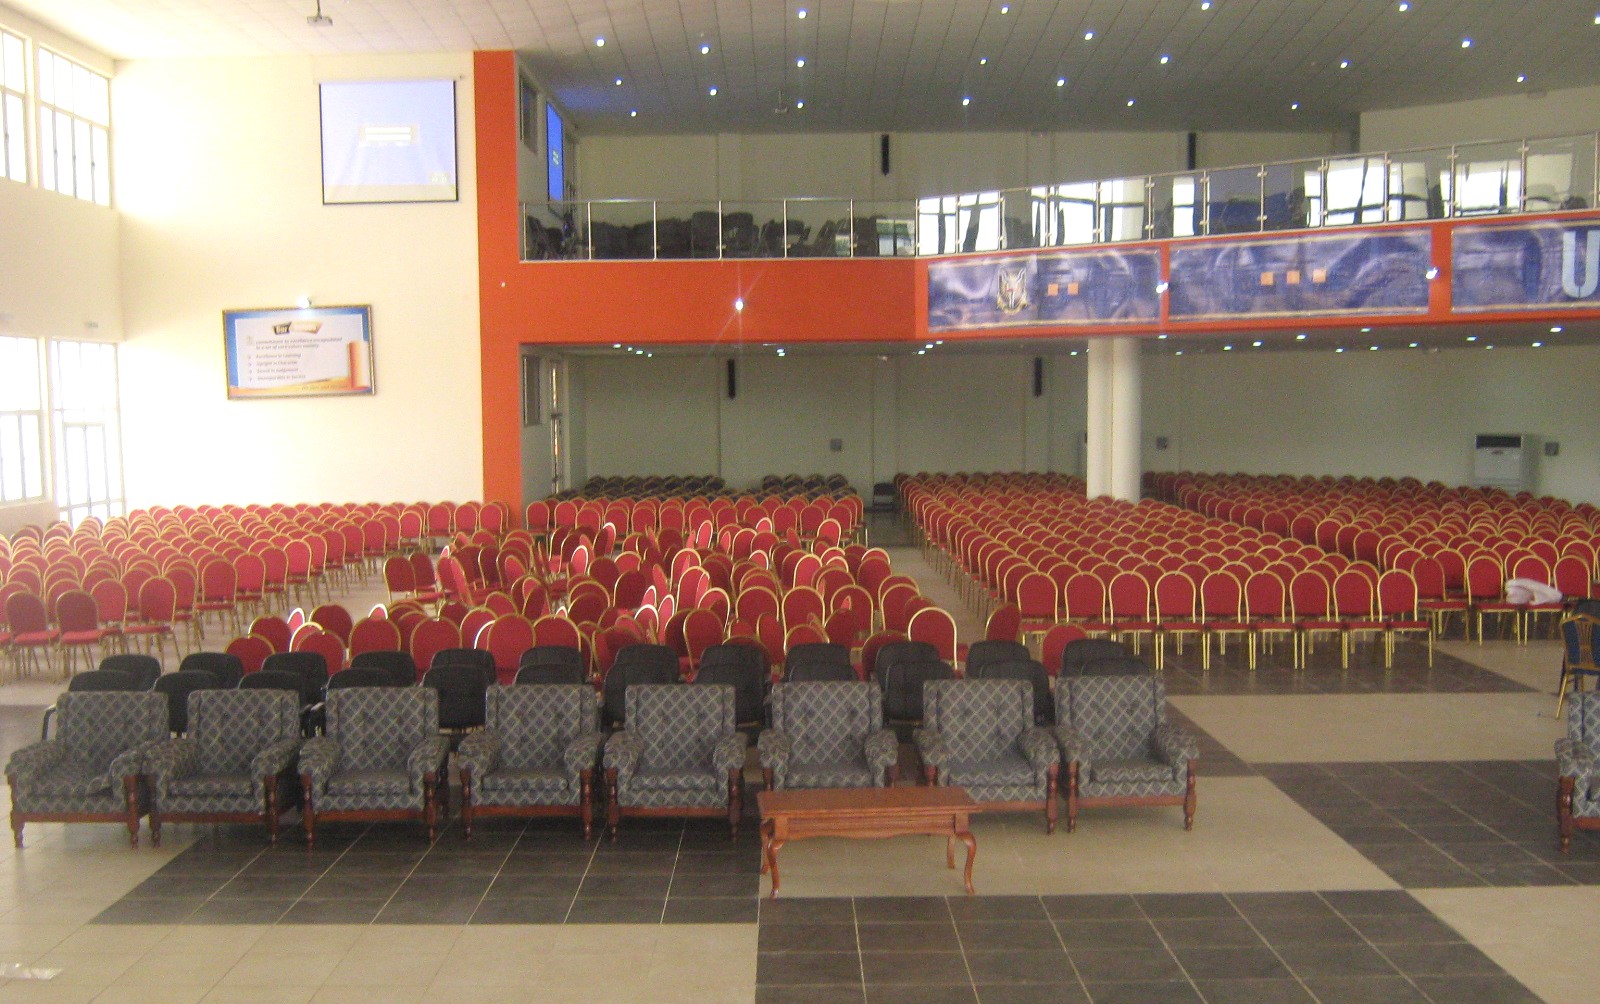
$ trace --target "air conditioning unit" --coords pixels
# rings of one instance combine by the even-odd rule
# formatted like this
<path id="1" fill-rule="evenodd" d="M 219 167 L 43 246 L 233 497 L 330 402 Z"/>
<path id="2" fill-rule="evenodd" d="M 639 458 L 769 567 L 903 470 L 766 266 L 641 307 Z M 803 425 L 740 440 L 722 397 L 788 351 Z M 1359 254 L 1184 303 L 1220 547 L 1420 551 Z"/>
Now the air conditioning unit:
<path id="1" fill-rule="evenodd" d="M 1474 485 L 1501 488 L 1509 492 L 1535 491 L 1537 479 L 1537 459 L 1539 448 L 1537 437 L 1520 434 L 1480 434 L 1475 437 L 1472 478 Z"/>

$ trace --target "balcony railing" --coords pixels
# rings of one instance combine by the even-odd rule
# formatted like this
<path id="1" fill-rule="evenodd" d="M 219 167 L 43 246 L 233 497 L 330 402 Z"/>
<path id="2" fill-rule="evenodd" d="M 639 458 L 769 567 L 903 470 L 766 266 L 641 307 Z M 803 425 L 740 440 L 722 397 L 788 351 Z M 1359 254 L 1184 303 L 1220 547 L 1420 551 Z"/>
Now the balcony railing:
<path id="1" fill-rule="evenodd" d="M 721 259 L 725 258 L 906 257 L 1418 221 L 1591 208 L 1600 202 L 1600 133 L 1458 145 L 1397 152 L 1364 153 L 1255 165 L 938 196 L 905 201 L 805 198 L 764 201 L 667 202 L 651 200 L 603 200 L 524 204 L 523 260 Z"/>

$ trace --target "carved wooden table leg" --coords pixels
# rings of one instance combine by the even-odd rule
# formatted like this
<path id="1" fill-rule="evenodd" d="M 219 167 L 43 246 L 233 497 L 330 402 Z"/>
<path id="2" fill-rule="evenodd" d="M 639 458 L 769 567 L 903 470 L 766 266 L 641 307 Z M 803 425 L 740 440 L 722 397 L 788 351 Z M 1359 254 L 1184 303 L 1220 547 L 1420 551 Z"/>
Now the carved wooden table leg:
<path id="1" fill-rule="evenodd" d="M 961 839 L 967 848 L 967 856 L 964 877 L 966 891 L 971 895 L 975 892 L 972 880 L 972 873 L 977 849 L 975 837 L 970 832 L 967 813 L 957 814 L 955 837 Z"/>

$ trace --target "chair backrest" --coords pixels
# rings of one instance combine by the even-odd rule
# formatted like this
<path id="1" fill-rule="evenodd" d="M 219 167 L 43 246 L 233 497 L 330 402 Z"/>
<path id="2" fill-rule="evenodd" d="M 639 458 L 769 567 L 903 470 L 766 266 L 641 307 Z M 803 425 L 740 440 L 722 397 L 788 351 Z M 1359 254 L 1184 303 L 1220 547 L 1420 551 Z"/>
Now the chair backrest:
<path id="1" fill-rule="evenodd" d="M 767 688 L 770 679 L 764 654 L 757 646 L 741 644 L 720 644 L 706 649 L 691 682 L 697 685 L 724 684 L 735 687 L 736 698 L 736 719 L 741 726 L 758 724 L 765 720 L 765 703 Z"/>
<path id="2" fill-rule="evenodd" d="M 518 662 L 519 670 L 540 666 L 559 667 L 576 672 L 580 680 L 588 677 L 582 652 L 577 647 L 562 645 L 537 645 L 523 652 Z"/>
<path id="3" fill-rule="evenodd" d="M 286 690 L 292 692 L 297 705 L 300 706 L 304 678 L 297 672 L 278 669 L 263 669 L 243 676 L 237 688 L 241 690 Z"/>
<path id="4" fill-rule="evenodd" d="M 924 685 L 929 682 L 955 679 L 954 671 L 950 664 L 940 659 L 916 659 L 894 662 L 880 679 L 884 692 L 884 707 L 886 719 L 899 722 L 921 722 L 924 717 Z"/>
<path id="5" fill-rule="evenodd" d="M 974 671 L 993 663 L 1031 659 L 1031 654 L 1026 646 L 1016 641 L 985 640 L 973 643 L 969 649 L 965 666 L 967 676 L 982 675 Z"/>
<path id="6" fill-rule="evenodd" d="M 320 653 L 311 651 L 277 652 L 267 658 L 263 664 L 262 671 L 283 671 L 293 673 L 301 680 L 300 691 L 302 702 L 307 705 L 313 704 L 320 700 L 329 678 L 326 660 Z"/>
<path id="7" fill-rule="evenodd" d="M 1087 637 L 1081 626 L 1070 624 L 1058 624 L 1047 631 L 1041 642 L 1041 661 L 1051 675 L 1059 673 L 1065 649 L 1072 643 Z"/>
<path id="8" fill-rule="evenodd" d="M 402 648 L 403 642 L 401 631 L 395 622 L 388 619 L 368 616 L 355 623 L 351 630 L 348 645 L 353 664 L 356 657 L 367 652 L 378 651 L 392 651 Z"/>
<path id="9" fill-rule="evenodd" d="M 421 687 L 438 693 L 437 720 L 440 729 L 469 729 L 485 724 L 485 692 L 495 679 L 492 669 L 486 674 L 480 666 L 469 663 L 436 662 L 422 678 Z"/>
<path id="10" fill-rule="evenodd" d="M 1138 675 L 1060 677 L 1058 681 L 1056 699 L 1058 720 L 1069 725 L 1083 737 L 1087 747 L 1086 758 L 1092 761 L 1137 759 L 1147 755 L 1154 730 L 1166 718 L 1166 695 L 1163 681 L 1157 675 L 1146 673 Z"/>
<path id="11" fill-rule="evenodd" d="M 1051 680 L 1043 664 L 1030 658 L 1012 660 L 992 661 L 975 667 L 968 663 L 965 676 L 969 679 L 990 679 L 1019 680 L 1028 682 L 1032 689 L 1032 700 L 1035 720 L 1040 724 L 1050 724 L 1054 722 L 1054 704 L 1051 692 Z"/>
<path id="12" fill-rule="evenodd" d="M 642 765 L 657 770 L 705 770 L 709 768 L 711 753 L 716 744 L 736 730 L 734 688 L 725 685 L 687 686 L 675 685 L 641 685 L 629 687 L 626 694 L 626 719 L 628 732 L 639 740 L 643 749 Z"/>
<path id="13" fill-rule="evenodd" d="M 820 681 L 853 681 L 859 679 L 849 656 L 849 650 L 839 645 L 818 642 L 795 645 L 788 650 L 785 659 L 783 678 L 785 682 Z"/>
<path id="14" fill-rule="evenodd" d="M 327 699 L 325 733 L 340 744 L 343 768 L 349 770 L 404 768 L 410 750 L 426 739 L 436 736 L 440 725 L 438 692 L 430 686 L 404 688 L 354 688 L 335 691 Z"/>
<path id="15" fill-rule="evenodd" d="M 96 772 L 105 772 L 118 754 L 143 744 L 168 738 L 168 709 L 166 696 L 149 691 L 133 692 L 63 693 L 56 700 L 57 715 L 56 738 L 78 760 Z"/>
<path id="16" fill-rule="evenodd" d="M 373 687 L 394 686 L 394 680 L 386 670 L 375 668 L 363 667 L 346 669 L 334 673 L 329 678 L 327 685 L 329 691 L 354 687 Z"/>
<path id="17" fill-rule="evenodd" d="M 138 654 L 116 654 L 102 658 L 97 668 L 126 673 L 139 682 L 139 689 L 150 689 L 161 674 L 161 662 L 153 656 Z"/>
<path id="18" fill-rule="evenodd" d="M 1060 675 L 1082 675 L 1089 664 L 1098 660 L 1131 657 L 1131 651 L 1126 645 L 1109 639 L 1097 638 L 1085 638 L 1068 643 L 1062 651 L 1060 670 Z"/>
<path id="19" fill-rule="evenodd" d="M 159 677 L 155 682 L 153 690 L 164 695 L 168 701 L 168 724 L 170 732 L 182 734 L 188 732 L 188 696 L 195 691 L 219 689 L 220 685 L 215 676 L 207 672 L 198 670 L 182 670 Z"/>
<path id="20" fill-rule="evenodd" d="M 577 736 L 598 731 L 599 723 L 593 689 L 582 684 L 530 687 L 492 685 L 486 692 L 486 725 L 499 739 L 501 765 L 512 770 L 560 766 L 565 745 Z"/>
<path id="21" fill-rule="evenodd" d="M 771 726 L 791 738 L 794 758 L 806 762 L 830 762 L 846 760 L 858 754 L 865 737 L 883 727 L 882 695 L 878 687 L 870 682 L 853 680 L 821 682 L 782 682 L 771 687 Z"/>
<path id="22" fill-rule="evenodd" d="M 327 631 L 317 633 L 297 635 L 295 645 L 296 652 L 315 653 L 322 657 L 325 670 L 329 673 L 335 673 L 345 668 L 346 650 L 338 635 Z"/>
<path id="23" fill-rule="evenodd" d="M 256 618 L 249 627 L 249 634 L 262 637 L 272 645 L 274 651 L 283 652 L 289 649 L 293 633 L 286 620 L 276 616 L 262 616 Z"/>
<path id="24" fill-rule="evenodd" d="M 494 656 L 488 650 L 460 647 L 442 649 L 434 653 L 428 668 L 432 669 L 448 665 L 462 665 L 475 667 L 483 677 L 486 686 L 495 681 L 496 674 Z"/>
<path id="25" fill-rule="evenodd" d="M 1597 653 L 1595 645 L 1600 627 L 1600 619 L 1584 613 L 1575 613 L 1564 618 L 1561 623 L 1566 668 L 1594 671 L 1600 668 L 1596 661 Z"/>
<path id="26" fill-rule="evenodd" d="M 604 716 L 606 724 L 614 726 L 624 721 L 628 706 L 626 696 L 633 687 L 641 685 L 668 685 L 679 683 L 679 664 L 677 655 L 672 649 L 660 645 L 637 644 L 624 646 L 618 653 L 616 661 L 603 680 Z"/>
<path id="27" fill-rule="evenodd" d="M 887 675 L 894 665 L 902 662 L 936 660 L 940 658 L 937 648 L 927 642 L 907 640 L 898 642 L 891 642 L 880 647 L 873 666 L 868 668 L 872 678 L 879 681 L 880 686 L 886 686 L 885 681 Z"/>
<path id="28" fill-rule="evenodd" d="M 196 741 L 199 749 L 198 768 L 202 774 L 248 774 L 252 758 L 270 744 L 301 737 L 300 708 L 295 694 L 283 689 L 239 690 L 198 690 L 188 695 L 187 713 L 190 737 Z"/>
<path id="29" fill-rule="evenodd" d="M 383 672 L 389 677 L 390 685 L 403 686 L 413 685 L 417 679 L 416 666 L 412 657 L 408 652 L 400 650 L 367 650 L 356 655 L 351 659 L 350 669 L 373 669 Z"/>
<path id="30" fill-rule="evenodd" d="M 141 691 L 151 689 L 138 678 L 129 673 L 111 669 L 99 669 L 76 674 L 68 682 L 68 692 Z"/>
<path id="31" fill-rule="evenodd" d="M 1567 726 L 1567 736 L 1585 745 L 1592 751 L 1600 753 L 1600 690 L 1584 693 L 1573 693 L 1568 695 Z"/>
<path id="32" fill-rule="evenodd" d="M 1026 681 L 1003 679 L 969 679 L 927 682 L 924 693 L 924 722 L 926 727 L 938 731 L 944 739 L 953 759 L 961 761 L 982 761 L 993 760 L 1014 749 L 1017 737 L 1035 725 L 1032 686 Z"/>
<path id="33" fill-rule="evenodd" d="M 224 652 L 194 652 L 185 656 L 180 663 L 178 672 L 199 671 L 211 674 L 221 689 L 234 689 L 244 674 L 244 665 L 239 656 Z"/>

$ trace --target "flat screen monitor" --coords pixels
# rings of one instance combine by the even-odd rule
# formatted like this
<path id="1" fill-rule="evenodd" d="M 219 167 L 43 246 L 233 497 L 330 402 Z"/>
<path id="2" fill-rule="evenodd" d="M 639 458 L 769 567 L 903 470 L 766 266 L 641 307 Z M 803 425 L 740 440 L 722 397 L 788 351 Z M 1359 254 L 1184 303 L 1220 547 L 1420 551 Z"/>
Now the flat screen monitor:
<path id="1" fill-rule="evenodd" d="M 549 199 L 553 201 L 563 201 L 565 197 L 565 167 L 564 130 L 562 117 L 553 104 L 546 104 L 547 116 L 548 180 L 547 190 Z"/>
<path id="2" fill-rule="evenodd" d="M 329 204 L 457 201 L 456 86 L 453 80 L 329 81 L 320 85 L 323 202 Z"/>

